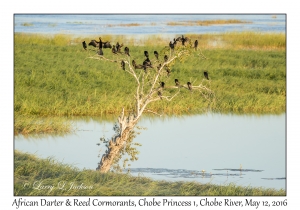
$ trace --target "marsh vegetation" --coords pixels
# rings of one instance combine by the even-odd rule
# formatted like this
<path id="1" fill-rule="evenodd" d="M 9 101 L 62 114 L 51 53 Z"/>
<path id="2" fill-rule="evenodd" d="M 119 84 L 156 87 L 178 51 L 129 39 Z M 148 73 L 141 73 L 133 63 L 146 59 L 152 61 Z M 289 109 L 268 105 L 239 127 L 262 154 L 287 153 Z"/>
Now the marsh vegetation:
<path id="1" fill-rule="evenodd" d="M 46 117 L 94 116 L 118 115 L 123 106 L 126 110 L 131 110 L 132 106 L 130 96 L 134 92 L 135 85 L 134 80 L 126 74 L 118 63 L 92 61 L 87 58 L 96 54 L 95 49 L 89 47 L 88 51 L 84 51 L 81 45 L 82 40 L 89 40 L 90 37 L 75 38 L 65 35 L 46 36 L 15 33 L 14 70 L 14 92 L 15 133 L 46 132 L 50 130 L 60 131 L 59 127 L 49 129 L 55 125 L 39 119 Z M 198 39 L 199 43 L 198 50 L 186 59 L 175 63 L 169 78 L 165 82 L 167 86 L 173 85 L 175 77 L 185 82 L 200 82 L 204 79 L 203 72 L 208 70 L 211 80 L 204 81 L 215 94 L 214 102 L 209 102 L 192 91 L 182 91 L 179 96 L 168 102 L 163 100 L 149 106 L 151 110 L 169 115 L 175 115 L 199 113 L 208 111 L 226 113 L 280 113 L 285 112 L 286 104 L 286 65 L 285 36 L 281 34 L 257 34 L 252 32 L 238 33 L 190 35 L 193 40 Z M 147 38 L 143 40 L 142 46 L 136 46 L 133 39 L 128 39 L 127 45 L 131 50 L 132 56 L 137 62 L 141 62 L 145 59 L 142 53 L 146 48 L 151 54 L 156 50 L 162 51 L 167 45 L 168 40 Z M 50 127 L 46 129 L 31 129 L 37 121 Z M 121 41 L 123 36 L 103 36 L 103 40 L 110 40 Z M 108 58 L 114 59 L 116 56 L 111 53 L 107 53 Z M 62 126 L 61 132 L 66 132 L 66 127 Z M 199 54 L 200 52 L 208 59 L 203 59 Z"/>
<path id="2" fill-rule="evenodd" d="M 193 182 L 178 182 L 154 181 L 145 177 L 134 177 L 129 174 L 107 173 L 101 173 L 91 170 L 79 170 L 73 166 L 64 164 L 51 158 L 41 159 L 36 156 L 15 151 L 14 156 L 14 195 L 19 196 L 96 196 L 165 196 L 220 196 L 286 196 L 285 190 L 278 190 L 270 188 L 250 187 L 243 187 L 232 184 L 222 185 L 204 184 Z M 81 186 L 87 189 L 76 188 L 71 186 Z M 65 184 L 63 189 L 58 186 L 62 186 L 62 180 Z"/>

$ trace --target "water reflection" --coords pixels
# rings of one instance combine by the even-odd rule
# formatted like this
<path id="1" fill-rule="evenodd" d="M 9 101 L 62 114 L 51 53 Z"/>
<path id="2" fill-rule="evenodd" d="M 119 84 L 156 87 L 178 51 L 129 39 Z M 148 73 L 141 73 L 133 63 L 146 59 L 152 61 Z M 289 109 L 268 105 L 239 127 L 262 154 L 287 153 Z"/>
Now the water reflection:
<path id="1" fill-rule="evenodd" d="M 208 114 L 184 117 L 152 118 L 143 118 L 139 125 L 148 128 L 140 133 L 134 141 L 143 145 L 137 148 L 140 152 L 138 161 L 131 163 L 130 171 L 134 175 L 142 175 L 156 179 L 194 181 L 205 183 L 225 184 L 233 182 L 239 185 L 250 186 L 259 186 L 285 189 L 286 168 L 285 121 L 285 114 L 256 116 L 252 115 L 233 115 Z M 114 134 L 113 127 L 113 122 L 89 119 L 74 122 L 78 132 L 64 136 L 47 136 L 39 139 L 30 137 L 19 136 L 15 137 L 15 149 L 31 153 L 35 153 L 41 157 L 47 157 L 52 156 L 56 159 L 65 163 L 72 164 L 80 168 L 95 169 L 99 160 L 98 154 L 105 152 L 105 147 L 96 145 L 103 135 L 109 138 Z"/>

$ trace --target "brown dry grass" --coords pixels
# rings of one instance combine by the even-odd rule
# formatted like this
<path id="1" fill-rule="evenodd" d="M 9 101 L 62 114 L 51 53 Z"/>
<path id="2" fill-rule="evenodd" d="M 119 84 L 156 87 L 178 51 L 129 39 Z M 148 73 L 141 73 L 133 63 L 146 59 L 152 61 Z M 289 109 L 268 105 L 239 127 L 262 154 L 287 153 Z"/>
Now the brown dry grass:
<path id="1" fill-rule="evenodd" d="M 175 26 L 179 25 L 184 26 L 205 26 L 217 24 L 242 24 L 240 23 L 246 24 L 251 23 L 253 22 L 237 20 L 237 19 L 222 20 L 218 19 L 220 20 L 206 20 L 188 21 L 172 22 L 168 22 L 167 25 L 171 26 Z"/>

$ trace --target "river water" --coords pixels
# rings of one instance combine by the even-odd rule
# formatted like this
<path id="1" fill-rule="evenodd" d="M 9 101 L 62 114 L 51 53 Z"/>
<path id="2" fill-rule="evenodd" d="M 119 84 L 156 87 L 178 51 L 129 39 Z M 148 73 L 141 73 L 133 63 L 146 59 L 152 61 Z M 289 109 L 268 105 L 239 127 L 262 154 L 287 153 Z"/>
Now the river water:
<path id="1" fill-rule="evenodd" d="M 66 15 L 24 14 L 15 14 L 14 19 L 14 28 L 15 32 L 37 33 L 50 34 L 56 34 L 60 33 L 64 34 L 81 35 L 97 35 L 101 34 L 124 35 L 157 34 L 169 36 L 173 37 L 175 35 L 188 34 L 221 33 L 235 31 L 245 31 L 268 32 L 285 33 L 286 27 L 286 15 L 280 14 L 248 15 L 236 15 L 232 14 L 222 15 L 198 15 L 194 14 L 176 15 L 111 15 L 107 14 L 103 15 L 82 15 Z M 202 26 L 187 25 L 183 26 L 173 25 L 167 24 L 173 22 L 207 20 L 227 20 L 229 19 L 235 19 L 249 22 L 251 23 L 233 24 L 225 24 Z M 128 24 L 140 24 L 137 26 L 128 27 Z"/>
<path id="2" fill-rule="evenodd" d="M 286 179 L 286 153 L 285 114 L 256 116 L 252 115 L 234 115 L 207 114 L 183 117 L 153 118 L 145 118 L 141 120 L 140 126 L 148 128 L 139 134 L 134 141 L 143 145 L 137 148 L 140 152 L 138 161 L 132 162 L 130 168 L 132 174 L 171 181 L 195 181 L 203 183 L 227 184 L 232 182 L 244 186 L 260 186 L 279 189 L 285 189 Z M 81 169 L 95 169 L 100 159 L 99 154 L 103 154 L 105 147 L 95 145 L 100 142 L 100 137 L 111 137 L 113 133 L 113 123 L 105 122 L 95 119 L 91 119 L 73 122 L 78 131 L 72 134 L 63 136 L 25 137 L 21 135 L 15 137 L 15 149 L 25 152 L 34 153 L 41 157 L 52 157 L 64 163 L 71 164 Z"/>

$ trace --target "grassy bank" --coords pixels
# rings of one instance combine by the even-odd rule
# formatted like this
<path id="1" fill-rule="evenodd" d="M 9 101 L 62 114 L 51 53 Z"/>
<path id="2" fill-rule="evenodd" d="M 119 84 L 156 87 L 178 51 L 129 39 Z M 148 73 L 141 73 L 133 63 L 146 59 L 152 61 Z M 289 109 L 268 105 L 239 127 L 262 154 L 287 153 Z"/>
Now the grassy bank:
<path id="1" fill-rule="evenodd" d="M 14 97 L 15 131 L 19 133 L 24 131 L 40 132 L 36 129 L 29 128 L 46 117 L 97 116 L 118 115 L 123 106 L 127 110 L 132 110 L 132 100 L 135 87 L 135 81 L 122 70 L 120 64 L 94 60 L 87 58 L 96 54 L 95 48 L 89 46 L 88 52 L 83 50 L 81 43 L 85 39 L 87 43 L 92 38 L 74 38 L 64 35 L 47 36 L 37 35 L 15 34 L 14 69 Z M 275 114 L 285 112 L 286 104 L 286 65 L 285 36 L 281 34 L 259 34 L 243 32 L 245 33 L 229 33 L 218 35 L 209 34 L 203 35 L 189 35 L 193 39 L 199 38 L 199 45 L 202 52 L 208 59 L 201 59 L 198 51 L 193 53 L 185 60 L 181 62 L 176 62 L 172 69 L 170 77 L 164 81 L 167 86 L 173 86 L 176 77 L 183 85 L 190 81 L 195 85 L 201 83 L 214 90 L 215 96 L 213 100 L 207 101 L 197 92 L 184 89 L 173 101 L 169 102 L 163 100 L 150 105 L 151 110 L 169 115 L 175 115 L 199 113 L 209 110 L 216 112 L 251 113 L 261 114 L 268 113 Z M 130 47 L 131 57 L 141 64 L 144 59 L 143 50 L 149 50 L 150 58 L 154 63 L 153 51 L 156 50 L 162 53 L 164 48 L 170 42 L 162 38 L 155 41 L 148 39 L 143 40 L 143 46 L 135 46 L 130 38 L 123 45 Z M 121 44 L 123 36 L 116 37 L 110 36 L 101 36 L 103 40 L 110 40 L 114 45 L 118 40 Z M 48 130 L 53 130 L 65 132 L 68 126 L 58 123 L 56 127 Z M 105 56 L 112 59 L 116 59 L 109 49 L 104 49 Z M 210 80 L 203 80 L 203 71 L 208 71 Z M 46 127 L 50 123 L 44 123 Z"/>
<path id="2" fill-rule="evenodd" d="M 165 195 L 172 196 L 176 195 L 187 196 L 219 196 L 217 195 L 230 196 L 234 195 L 243 196 L 286 196 L 285 190 L 280 190 L 261 188 L 236 186 L 235 184 L 229 184 L 225 186 L 198 183 L 194 182 L 176 182 L 156 181 L 143 177 L 134 177 L 128 174 L 123 174 L 109 173 L 103 174 L 96 171 L 88 170 L 79 170 L 71 166 L 60 163 L 50 158 L 46 159 L 40 159 L 35 156 L 15 151 L 14 160 L 14 196 L 23 196 L 28 195 L 32 196 L 47 195 L 57 195 L 61 196 L 66 195 L 71 195 L 75 196 L 79 195 L 92 196 L 98 195 L 103 196 L 152 196 Z M 80 189 L 70 188 L 72 184 L 79 186 L 82 184 L 88 189 Z M 37 190 L 40 183 L 49 188 Z M 61 182 L 65 182 L 64 190 L 58 187 Z M 53 186 L 52 191 L 48 186 Z"/>

